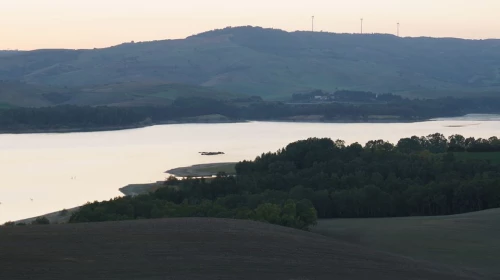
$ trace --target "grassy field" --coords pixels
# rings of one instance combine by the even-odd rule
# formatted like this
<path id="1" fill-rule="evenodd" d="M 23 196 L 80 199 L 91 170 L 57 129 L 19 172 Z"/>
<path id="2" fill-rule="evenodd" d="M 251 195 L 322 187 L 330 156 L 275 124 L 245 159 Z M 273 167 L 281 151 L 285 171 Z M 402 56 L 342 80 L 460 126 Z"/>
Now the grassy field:
<path id="1" fill-rule="evenodd" d="M 241 94 L 233 93 L 215 89 L 208 87 L 175 83 L 153 82 L 129 82 L 125 83 L 120 83 L 82 88 L 80 93 L 71 101 L 77 104 L 91 103 L 88 105 L 94 105 L 99 102 L 110 105 L 121 106 L 153 105 L 155 106 L 169 104 L 175 99 L 181 97 L 208 97 L 216 99 L 227 99 L 246 96 Z"/>
<path id="2" fill-rule="evenodd" d="M 452 216 L 426 217 L 387 218 L 373 219 L 344 219 L 320 220 L 318 224 L 313 231 L 327 236 L 376 249 L 387 251 L 419 259 L 442 263 L 467 268 L 474 268 L 497 274 L 500 278 L 500 240 L 498 236 L 500 229 L 500 209 L 491 210 Z"/>
<path id="3" fill-rule="evenodd" d="M 29 84 L 18 82 L 4 82 L 0 81 L 0 108 L 8 108 L 13 106 L 36 107 L 65 104 L 94 106 L 99 105 L 124 106 L 150 106 L 167 105 L 171 104 L 173 100 L 179 97 L 208 97 L 216 99 L 229 99 L 239 97 L 245 97 L 246 95 L 228 92 L 207 87 L 174 83 L 156 82 L 129 82 L 108 84 L 95 86 L 73 87 L 51 86 L 36 84 Z"/>
<path id="4" fill-rule="evenodd" d="M 491 163 L 496 163 L 500 164 L 500 152 L 496 152 L 476 153 L 470 153 L 465 152 L 461 153 L 456 153 L 454 154 L 457 159 L 470 160 L 487 160 L 493 162 Z"/>
<path id="5" fill-rule="evenodd" d="M 0 81 L 0 108 L 7 108 L 19 106 L 34 107 L 47 106 L 52 104 L 49 97 L 56 95 L 64 94 L 64 89 L 60 87 L 41 85 L 31 85 L 18 82 Z"/>
<path id="6" fill-rule="evenodd" d="M 312 233 L 250 221 L 194 218 L 181 219 L 145 220 L 136 221 L 15 227 L 0 228 L 0 278 L 12 280 L 19 279 L 73 279 L 120 279 L 124 280 L 151 279 L 259 279 L 263 280 L 290 279 L 395 280 L 446 280 L 493 279 L 473 272 L 445 267 L 351 245 Z"/>

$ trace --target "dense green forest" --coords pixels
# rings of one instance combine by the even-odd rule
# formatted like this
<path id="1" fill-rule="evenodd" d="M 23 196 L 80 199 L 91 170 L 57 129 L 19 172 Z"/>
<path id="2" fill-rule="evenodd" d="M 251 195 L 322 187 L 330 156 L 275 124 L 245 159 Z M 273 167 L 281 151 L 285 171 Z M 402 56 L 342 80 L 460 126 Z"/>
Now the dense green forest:
<path id="1" fill-rule="evenodd" d="M 500 98 L 488 97 L 424 99 L 408 99 L 390 94 L 377 94 L 366 92 L 354 92 L 338 91 L 335 97 L 343 102 L 299 103 L 289 103 L 264 101 L 258 97 L 238 98 L 223 100 L 196 97 L 188 98 L 178 98 L 168 105 L 156 106 L 120 107 L 100 106 L 96 107 L 67 105 L 37 108 L 8 108 L 0 109 L 0 131 L 7 132 L 20 132 L 34 130 L 69 129 L 78 129 L 85 130 L 136 127 L 175 121 L 186 122 L 203 122 L 195 117 L 207 115 L 223 115 L 227 121 L 256 120 L 282 120 L 287 121 L 300 120 L 308 116 L 320 116 L 315 121 L 353 121 L 358 122 L 369 121 L 419 121 L 437 117 L 459 116 L 469 113 L 500 113 Z M 308 100 L 307 95 L 299 96 L 295 95 L 293 100 Z"/>
<path id="2" fill-rule="evenodd" d="M 244 195 L 245 201 L 228 194 L 236 193 L 236 181 L 234 177 L 229 177 L 222 174 L 208 182 L 204 179 L 181 182 L 171 179 L 166 182 L 164 187 L 151 194 L 131 197 L 116 198 L 106 202 L 97 202 L 86 204 L 71 216 L 70 223 L 112 221 L 138 219 L 183 217 L 213 217 L 222 218 L 245 219 L 267 222 L 300 229 L 307 229 L 316 223 L 317 214 L 310 200 L 300 199 L 295 200 L 280 196 L 272 197 L 268 193 Z M 210 189 L 204 189 L 209 183 Z M 188 192 L 194 195 L 186 197 Z M 184 190 L 181 192 L 179 186 Z"/>
<path id="3" fill-rule="evenodd" d="M 363 146 L 357 143 L 346 145 L 342 140 L 321 139 L 313 138 L 293 143 L 274 153 L 264 153 L 253 161 L 243 161 L 236 165 L 236 176 L 219 175 L 215 178 L 189 178 L 181 180 L 170 177 L 164 187 L 151 194 L 134 197 L 117 198 L 109 201 L 89 203 L 72 215 L 70 222 L 84 222 L 165 217 L 221 217 L 260 220 L 282 225 L 306 229 L 319 218 L 391 217 L 425 215 L 448 215 L 500 207 L 500 140 L 494 136 L 488 139 L 466 138 L 460 135 L 453 135 L 447 139 L 442 134 L 437 133 L 424 137 L 413 137 L 401 139 L 396 145 L 382 140 L 369 141 Z M 473 155 L 490 154 L 494 160 L 485 160 Z"/>

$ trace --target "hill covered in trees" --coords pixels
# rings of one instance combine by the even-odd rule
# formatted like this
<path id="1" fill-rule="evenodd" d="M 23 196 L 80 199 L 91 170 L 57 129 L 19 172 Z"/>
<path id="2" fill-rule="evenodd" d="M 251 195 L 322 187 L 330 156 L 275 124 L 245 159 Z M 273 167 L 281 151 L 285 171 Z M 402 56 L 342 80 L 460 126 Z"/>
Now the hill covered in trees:
<path id="1" fill-rule="evenodd" d="M 203 86 L 231 92 L 275 98 L 281 98 L 297 91 L 321 88 L 327 90 L 343 89 L 401 93 L 411 96 L 425 96 L 430 97 L 448 95 L 481 94 L 497 94 L 500 88 L 500 40 L 469 40 L 446 38 L 403 38 L 381 34 L 338 34 L 319 32 L 292 32 L 254 27 L 237 27 L 206 32 L 180 40 L 128 43 L 104 49 L 82 50 L 40 50 L 25 52 L 16 52 L 0 56 L 0 80 L 18 80 L 30 83 L 76 87 L 81 87 L 128 82 L 178 83 Z"/>

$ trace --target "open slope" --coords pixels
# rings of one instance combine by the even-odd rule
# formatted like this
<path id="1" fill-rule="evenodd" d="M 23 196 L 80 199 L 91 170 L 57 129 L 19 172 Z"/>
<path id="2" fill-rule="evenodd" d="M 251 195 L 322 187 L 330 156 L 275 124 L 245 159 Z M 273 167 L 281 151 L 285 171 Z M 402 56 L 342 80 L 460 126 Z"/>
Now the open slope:
<path id="1" fill-rule="evenodd" d="M 60 95 L 64 95 L 65 93 L 64 89 L 58 87 L 43 85 L 33 85 L 24 83 L 7 81 L 0 81 L 0 102 L 6 105 L 5 107 L 11 106 L 15 106 L 38 107 L 51 105 L 50 96 Z"/>
<path id="2" fill-rule="evenodd" d="M 469 40 L 446 38 L 403 38 L 381 34 L 338 34 L 318 32 L 287 32 L 279 30 L 248 27 L 238 27 L 208 32 L 180 40 L 170 40 L 136 43 L 128 43 L 104 49 L 86 50 L 42 50 L 14 53 L 7 56 L 0 56 L 0 79 L 18 80 L 55 85 L 80 86 L 125 82 L 143 82 L 180 83 L 207 86 L 234 92 L 273 97 L 288 96 L 296 91 L 314 89 L 334 90 L 338 88 L 400 93 L 416 96 L 455 95 L 477 93 L 494 94 L 500 90 L 500 40 Z"/>
<path id="3" fill-rule="evenodd" d="M 500 268 L 497 263 L 500 258 L 500 240 L 498 236 L 500 229 L 500 209 L 494 209 L 485 211 L 450 216 L 428 217 L 384 218 L 376 219 L 344 219 L 320 220 L 318 224 L 312 231 L 328 236 L 361 245 L 425 260 L 467 268 L 474 268 L 497 274 L 500 279 Z"/>
<path id="4" fill-rule="evenodd" d="M 66 104 L 95 106 L 100 105 L 123 106 L 153 106 L 170 104 L 175 99 L 179 97 L 208 97 L 216 99 L 227 99 L 245 96 L 207 87 L 192 85 L 171 83 L 149 82 L 136 82 L 118 83 L 77 87 L 75 86 L 57 86 L 38 84 L 31 84 L 13 81 L 0 81 L 0 108 L 3 103 L 6 107 L 10 106 L 31 107 L 37 107 Z"/>
<path id="5" fill-rule="evenodd" d="M 206 219 L 185 219 L 145 220 L 141 221 L 20 227 L 5 227 L 0 229 L 0 279 L 7 279 L 171 279 L 244 279 L 368 279 L 377 280 L 424 279 L 428 280 L 489 279 L 473 273 L 437 266 L 342 243 L 315 234 L 261 223 L 237 220 Z"/>

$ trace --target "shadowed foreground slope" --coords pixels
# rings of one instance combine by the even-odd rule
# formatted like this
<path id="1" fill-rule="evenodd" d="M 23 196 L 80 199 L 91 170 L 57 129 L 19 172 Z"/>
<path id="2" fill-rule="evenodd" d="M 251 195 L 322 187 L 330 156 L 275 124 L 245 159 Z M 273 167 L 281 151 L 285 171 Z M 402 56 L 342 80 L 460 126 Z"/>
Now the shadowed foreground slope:
<path id="1" fill-rule="evenodd" d="M 500 240 L 497 235 L 500 230 L 500 208 L 458 215 L 429 217 L 376 218 L 372 219 L 342 219 L 320 220 L 313 231 L 339 240 L 343 240 L 357 244 L 411 257 L 466 268 L 479 269 L 496 274 L 500 280 L 500 269 L 498 265 L 500 258 Z"/>
<path id="2" fill-rule="evenodd" d="M 4 227 L 0 229 L 0 279 L 194 279 L 385 279 L 430 279 L 487 279 L 475 275 L 415 261 L 342 243 L 314 234 L 266 224 L 239 220 L 199 219 L 184 219 L 146 220 L 141 221 L 21 227 Z"/>

